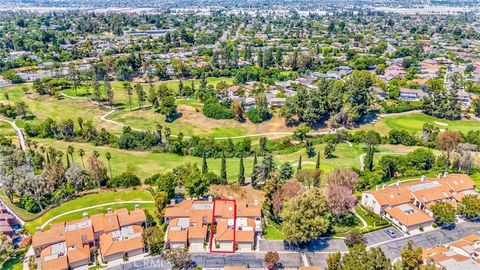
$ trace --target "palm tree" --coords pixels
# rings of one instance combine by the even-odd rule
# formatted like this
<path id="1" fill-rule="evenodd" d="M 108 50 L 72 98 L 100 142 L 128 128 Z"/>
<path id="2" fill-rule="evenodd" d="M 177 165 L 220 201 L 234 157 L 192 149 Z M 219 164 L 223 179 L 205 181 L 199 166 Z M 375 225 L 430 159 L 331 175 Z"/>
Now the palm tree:
<path id="1" fill-rule="evenodd" d="M 110 171 L 110 177 L 112 177 L 112 173 L 111 162 L 110 164 L 111 157 L 112 157 L 110 152 L 106 152 L 105 156 L 108 162 Z"/>
<path id="2" fill-rule="evenodd" d="M 84 150 L 80 148 L 79 151 L 79 156 L 81 157 L 82 163 L 83 168 L 85 168 L 84 161 L 83 156 L 84 158 L 85 152 Z"/>
<path id="3" fill-rule="evenodd" d="M 159 144 L 162 144 L 162 129 L 163 129 L 162 125 L 158 124 L 156 126 L 156 134 L 159 141 Z"/>
<path id="4" fill-rule="evenodd" d="M 70 156 L 73 164 L 74 160 L 73 155 L 75 151 L 74 147 L 71 145 L 70 144 L 67 148 L 67 155 L 71 155 Z"/>
<path id="5" fill-rule="evenodd" d="M 166 127 L 165 130 L 164 135 L 165 133 L 166 143 L 168 146 L 170 135 L 171 135 L 171 131 L 170 127 Z"/>

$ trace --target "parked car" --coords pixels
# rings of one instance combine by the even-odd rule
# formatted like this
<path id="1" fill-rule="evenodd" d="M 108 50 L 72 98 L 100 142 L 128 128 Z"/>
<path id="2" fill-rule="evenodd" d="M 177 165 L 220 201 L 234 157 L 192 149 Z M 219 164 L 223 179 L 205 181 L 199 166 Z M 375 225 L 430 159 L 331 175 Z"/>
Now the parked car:
<path id="1" fill-rule="evenodd" d="M 386 234 L 390 236 L 392 238 L 396 238 L 397 236 L 396 232 L 392 229 L 386 229 L 384 230 Z"/>

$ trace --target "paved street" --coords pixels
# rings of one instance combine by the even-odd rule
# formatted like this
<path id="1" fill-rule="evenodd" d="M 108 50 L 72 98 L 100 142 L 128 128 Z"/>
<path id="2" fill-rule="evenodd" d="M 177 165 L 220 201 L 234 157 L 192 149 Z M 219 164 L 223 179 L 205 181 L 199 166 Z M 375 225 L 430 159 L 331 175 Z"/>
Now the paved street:
<path id="1" fill-rule="evenodd" d="M 260 240 L 260 249 L 263 251 L 252 253 L 222 254 L 215 254 L 199 253 L 191 254 L 192 259 L 196 265 L 205 268 L 220 268 L 224 266 L 245 266 L 259 268 L 264 267 L 264 259 L 265 251 L 273 250 L 278 251 L 281 259 L 280 261 L 284 267 L 298 267 L 303 265 L 303 263 L 297 247 L 291 246 L 282 241 L 264 240 Z M 480 233 L 480 223 L 465 222 L 458 224 L 453 230 L 440 229 L 413 236 L 411 236 L 396 240 L 391 238 L 382 230 L 366 234 L 368 246 L 380 246 L 387 256 L 392 260 L 400 256 L 400 250 L 407 245 L 408 241 L 412 240 L 416 246 L 428 248 L 458 240 L 463 237 L 475 233 Z M 346 252 L 347 248 L 342 240 L 334 240 L 320 239 L 311 243 L 302 251 L 307 251 L 306 255 L 310 265 L 319 266 L 324 270 L 326 266 L 326 259 L 329 253 L 339 251 Z M 170 269 L 171 267 L 160 257 L 154 257 L 141 260 L 128 262 L 121 265 L 108 268 L 114 270 L 131 270 Z M 401 238 L 401 232 L 396 231 Z"/>
<path id="2" fill-rule="evenodd" d="M 309 253 L 308 252 L 307 257 L 311 266 L 317 266 L 321 268 L 322 269 L 326 269 L 326 258 L 330 255 L 327 253 Z"/>
<path id="3" fill-rule="evenodd" d="M 364 236 L 367 242 L 367 246 L 373 245 L 379 243 L 386 242 L 384 241 L 394 240 L 394 238 L 390 237 L 385 231 L 386 229 L 390 229 L 394 231 L 396 234 L 398 239 L 399 238 L 405 235 L 403 233 L 394 227 L 389 227 L 384 229 L 383 229 L 364 234 Z"/>
<path id="4" fill-rule="evenodd" d="M 305 249 L 301 249 L 302 251 L 315 252 L 334 252 L 341 251 L 339 252 L 347 251 L 347 248 L 343 240 L 331 239 L 324 238 L 313 241 L 310 241 L 307 245 Z M 298 251 L 300 250 L 297 246 L 288 244 L 287 242 L 279 240 L 260 240 L 259 243 L 261 251 Z"/>
<path id="5" fill-rule="evenodd" d="M 413 236 L 407 237 L 402 239 L 396 240 L 383 244 L 378 245 L 385 253 L 388 258 L 394 259 L 400 256 L 400 252 L 403 247 L 406 246 L 409 240 L 412 240 L 415 246 L 419 246 L 423 248 L 429 248 L 444 244 L 455 241 L 465 236 L 475 233 L 480 233 L 480 223 L 463 222 L 457 225 L 454 229 L 450 230 L 442 229 L 436 230 Z"/>

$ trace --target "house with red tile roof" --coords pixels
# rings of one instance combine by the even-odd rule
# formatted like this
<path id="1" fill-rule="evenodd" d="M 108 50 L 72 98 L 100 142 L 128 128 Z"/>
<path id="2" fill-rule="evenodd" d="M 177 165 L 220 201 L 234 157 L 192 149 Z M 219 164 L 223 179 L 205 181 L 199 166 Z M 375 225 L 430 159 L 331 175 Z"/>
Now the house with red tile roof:
<path id="1" fill-rule="evenodd" d="M 445 245 L 423 250 L 422 257 L 424 261 L 431 260 L 435 263 L 438 268 L 443 268 L 451 270 L 461 270 L 480 269 L 480 236 L 475 234 L 464 237 L 457 241 Z"/>
<path id="2" fill-rule="evenodd" d="M 166 237 L 166 241 L 170 248 L 185 247 L 189 247 L 190 251 L 199 252 L 208 250 L 208 246 L 211 232 L 209 227 L 214 226 L 214 231 L 212 249 L 219 251 L 230 251 L 234 250 L 245 251 L 250 251 L 254 249 L 256 236 L 262 232 L 261 225 L 261 206 L 258 201 L 250 202 L 237 200 L 234 205 L 233 201 L 225 201 L 217 200 L 215 203 L 215 214 L 213 198 L 209 196 L 208 200 L 200 200 L 186 199 L 178 203 L 173 200 L 166 210 L 164 215 L 165 221 L 168 225 Z"/>
<path id="3" fill-rule="evenodd" d="M 35 255 L 39 260 L 43 270 L 70 269 L 89 265 L 93 260 L 93 251 L 94 247 L 98 247 L 103 261 L 112 261 L 138 255 L 144 253 L 144 245 L 142 236 L 143 228 L 146 222 L 146 217 L 143 210 L 136 206 L 135 210 L 119 209 L 115 211 L 109 209 L 107 213 L 94 215 L 89 218 L 87 213 L 84 213 L 83 219 L 70 222 L 61 222 L 52 225 L 50 229 L 43 231 L 39 228 L 32 238 L 32 245 Z"/>
<path id="4" fill-rule="evenodd" d="M 379 215 L 384 216 L 390 220 L 401 229 L 406 232 L 429 226 L 434 222 L 433 217 L 432 206 L 439 201 L 445 202 L 458 203 L 465 195 L 478 194 L 475 188 L 475 184 L 469 176 L 464 174 L 445 174 L 430 179 L 423 177 L 418 181 L 403 183 L 399 183 L 379 189 L 363 192 L 362 197 L 361 204 L 368 209 Z"/>

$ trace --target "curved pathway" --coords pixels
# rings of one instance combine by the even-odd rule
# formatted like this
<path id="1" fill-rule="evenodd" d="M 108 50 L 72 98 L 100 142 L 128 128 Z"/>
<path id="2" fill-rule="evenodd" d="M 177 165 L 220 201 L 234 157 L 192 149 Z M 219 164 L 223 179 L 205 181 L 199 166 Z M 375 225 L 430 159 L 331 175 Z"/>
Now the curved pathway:
<path id="1" fill-rule="evenodd" d="M 224 137 L 213 137 L 213 139 L 218 140 L 237 139 L 241 138 L 256 137 L 267 136 L 286 135 L 284 136 L 292 135 L 295 133 L 293 132 L 270 132 L 268 133 L 264 133 L 252 134 L 236 136 Z M 112 110 L 108 112 L 100 117 L 101 120 L 115 125 L 123 127 L 127 126 L 126 124 L 113 120 L 106 118 L 118 110 L 112 109 Z M 342 128 L 338 128 L 338 129 L 319 132 L 311 132 L 307 134 L 313 136 L 317 135 L 332 134 L 333 134 L 337 132 L 337 130 L 344 129 Z M 131 129 L 138 131 L 143 131 L 142 129 L 134 128 Z M 191 136 L 183 136 L 183 138 L 191 138 Z M 173 134 L 169 136 L 176 137 L 178 136 Z M 133 111 L 136 108 L 132 108 Z"/>
<path id="2" fill-rule="evenodd" d="M 16 132 L 18 137 L 19 143 L 21 149 L 24 150 L 26 149 L 26 143 L 23 132 L 22 131 L 16 124 L 15 121 L 11 121 L 3 119 L 0 119 L 0 121 L 5 122 L 11 125 L 13 129 L 15 129 Z"/>
<path id="3" fill-rule="evenodd" d="M 40 227 L 42 230 L 49 224 L 53 221 L 58 218 L 72 213 L 79 212 L 105 206 L 123 204 L 147 204 L 154 203 L 154 201 L 125 201 L 121 202 L 114 202 L 97 205 L 69 211 L 63 213 L 55 216 L 51 218 L 41 225 Z"/>

